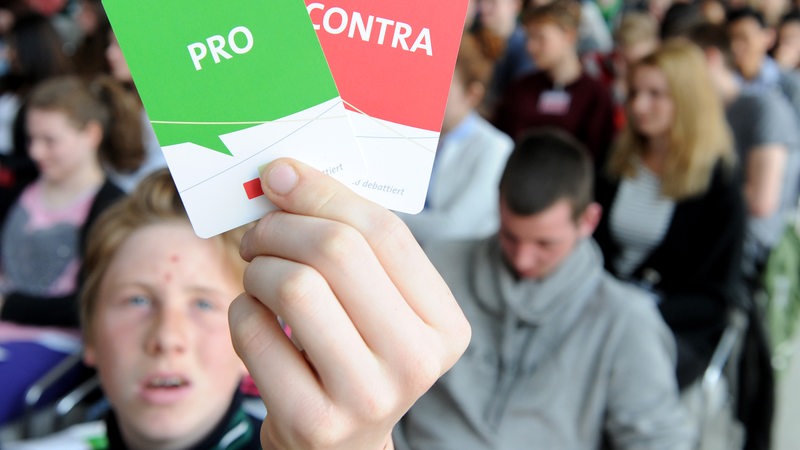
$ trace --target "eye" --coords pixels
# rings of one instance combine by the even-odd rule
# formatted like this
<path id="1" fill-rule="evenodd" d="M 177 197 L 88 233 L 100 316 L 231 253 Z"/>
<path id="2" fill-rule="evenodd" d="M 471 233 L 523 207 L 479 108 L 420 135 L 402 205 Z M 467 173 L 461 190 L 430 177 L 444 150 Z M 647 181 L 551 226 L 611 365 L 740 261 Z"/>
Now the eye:
<path id="1" fill-rule="evenodd" d="M 134 295 L 128 298 L 127 303 L 134 306 L 139 306 L 141 307 L 148 306 L 153 302 L 148 297 L 141 295 Z"/>
<path id="2" fill-rule="evenodd" d="M 215 306 L 213 302 L 207 299 L 203 298 L 199 298 L 195 301 L 195 305 L 198 309 L 205 310 L 214 310 Z"/>

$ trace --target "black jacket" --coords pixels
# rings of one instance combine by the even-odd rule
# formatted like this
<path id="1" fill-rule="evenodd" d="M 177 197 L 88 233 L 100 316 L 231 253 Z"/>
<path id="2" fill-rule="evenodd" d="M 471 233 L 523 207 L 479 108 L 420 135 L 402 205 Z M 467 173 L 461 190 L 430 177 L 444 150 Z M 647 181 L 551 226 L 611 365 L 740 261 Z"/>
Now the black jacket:
<path id="1" fill-rule="evenodd" d="M 700 375 L 706 366 L 725 325 L 727 308 L 742 294 L 741 257 L 746 223 L 744 202 L 739 181 L 734 170 L 717 164 L 708 190 L 703 194 L 677 202 L 671 222 L 662 241 L 633 272 L 632 277 L 635 281 L 646 279 L 654 283 L 652 288 L 661 295 L 662 300 L 659 307 L 665 320 L 676 335 L 679 348 L 678 377 L 682 388 Z M 609 226 L 609 213 L 616 198 L 619 182 L 601 174 L 597 178 L 595 189 L 596 199 L 605 212 L 595 232 L 595 238 L 603 251 L 606 268 L 615 274 L 613 263 L 620 253 L 620 245 L 612 238 Z"/>
<path id="2" fill-rule="evenodd" d="M 71 327 L 75 328 L 79 327 L 78 298 L 79 286 L 76 292 L 60 297 L 47 297 L 33 296 L 18 292 L 11 292 L 6 295 L 0 316 L 2 320 L 28 325 Z M 125 195 L 123 191 L 112 182 L 107 179 L 96 195 L 91 206 L 87 219 L 80 230 L 81 256 L 83 253 L 88 231 L 97 218 L 105 209 Z"/>

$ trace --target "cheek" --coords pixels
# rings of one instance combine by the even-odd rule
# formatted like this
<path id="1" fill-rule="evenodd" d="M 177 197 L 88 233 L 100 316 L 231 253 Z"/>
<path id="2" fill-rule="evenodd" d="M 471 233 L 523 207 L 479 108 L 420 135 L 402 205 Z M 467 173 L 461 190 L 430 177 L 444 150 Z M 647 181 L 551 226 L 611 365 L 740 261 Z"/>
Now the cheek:
<path id="1" fill-rule="evenodd" d="M 229 327 L 227 322 L 221 315 L 210 320 L 206 320 L 195 329 L 196 334 L 195 338 L 198 352 L 204 358 L 214 358 L 222 356 L 226 356 L 235 355 L 232 344 Z"/>
<path id="2" fill-rule="evenodd" d="M 128 345 L 119 345 L 119 339 L 110 339 L 104 338 L 97 341 L 91 356 L 95 359 L 93 367 L 97 370 L 104 386 L 107 386 L 111 390 L 115 390 L 114 386 L 124 385 L 127 374 L 133 374 L 136 364 L 132 357 L 136 354 L 135 349 Z M 118 333 L 123 334 L 125 330 L 119 330 Z"/>
<path id="3" fill-rule="evenodd" d="M 227 324 L 212 330 L 206 330 L 207 333 L 202 335 L 197 343 L 198 358 L 202 363 L 208 367 L 217 367 L 216 376 L 226 378 L 230 377 L 237 378 L 244 372 L 244 366 L 237 354 L 235 352 L 232 345 L 229 331 Z"/>
<path id="4" fill-rule="evenodd" d="M 666 124 L 672 124 L 675 114 L 675 108 L 671 101 L 666 100 L 662 101 L 659 110 L 661 118 Z"/>

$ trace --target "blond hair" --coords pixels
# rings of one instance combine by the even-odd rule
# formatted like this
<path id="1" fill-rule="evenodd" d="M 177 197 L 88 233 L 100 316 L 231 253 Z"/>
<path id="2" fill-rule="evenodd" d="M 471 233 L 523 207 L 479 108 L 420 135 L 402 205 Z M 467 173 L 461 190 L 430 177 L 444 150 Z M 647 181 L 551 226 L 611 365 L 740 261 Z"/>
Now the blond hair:
<path id="1" fill-rule="evenodd" d="M 188 224 L 189 220 L 173 181 L 167 170 L 162 169 L 143 179 L 131 195 L 115 204 L 102 213 L 90 230 L 83 266 L 85 278 L 80 298 L 80 316 L 84 338 L 89 342 L 92 338 L 89 333 L 96 307 L 99 290 L 107 269 L 122 245 L 134 232 L 149 225 L 173 222 L 184 222 Z M 240 257 L 238 251 L 241 239 L 248 226 L 243 226 L 211 238 L 216 241 L 229 261 L 232 273 L 240 279 L 244 273 L 245 263 Z"/>
<path id="2" fill-rule="evenodd" d="M 705 192 L 708 188 L 714 168 L 719 160 L 731 167 L 735 162 L 732 138 L 724 114 L 723 105 L 713 85 L 707 70 L 705 59 L 699 47 L 682 38 L 676 38 L 666 42 L 658 49 L 635 64 L 630 73 L 634 74 L 641 67 L 657 68 L 666 77 L 670 96 L 675 108 L 674 119 L 669 135 L 669 150 L 661 176 L 661 190 L 663 195 L 674 200 L 681 200 Z M 636 161 L 643 156 L 648 149 L 648 138 L 635 130 L 629 121 L 617 142 L 609 160 L 608 173 L 617 178 L 634 176 L 636 172 Z"/>

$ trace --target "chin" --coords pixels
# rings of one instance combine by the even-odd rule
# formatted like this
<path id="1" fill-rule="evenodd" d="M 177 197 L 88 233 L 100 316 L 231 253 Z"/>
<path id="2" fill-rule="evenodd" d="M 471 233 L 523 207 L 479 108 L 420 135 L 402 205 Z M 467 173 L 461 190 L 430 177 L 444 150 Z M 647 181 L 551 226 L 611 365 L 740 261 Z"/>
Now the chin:
<path id="1" fill-rule="evenodd" d="M 142 418 L 136 423 L 140 436 L 151 442 L 167 442 L 185 439 L 188 436 L 196 435 L 199 424 L 190 422 L 191 419 L 181 414 L 174 413 L 170 418 L 158 417 L 160 418 L 151 417 L 148 419 Z"/>

